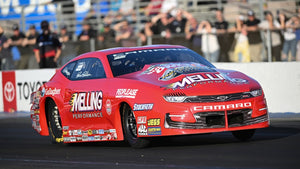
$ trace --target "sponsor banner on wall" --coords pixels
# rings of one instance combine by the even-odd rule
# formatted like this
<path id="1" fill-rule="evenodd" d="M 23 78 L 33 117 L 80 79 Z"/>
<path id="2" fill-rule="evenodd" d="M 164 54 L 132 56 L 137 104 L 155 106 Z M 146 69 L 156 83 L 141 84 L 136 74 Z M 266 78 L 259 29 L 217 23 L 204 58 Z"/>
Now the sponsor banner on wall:
<path id="1" fill-rule="evenodd" d="M 54 69 L 41 69 L 39 70 L 29 70 L 15 71 L 16 80 L 17 106 L 17 110 L 20 111 L 30 111 L 30 97 L 31 93 L 37 90 L 45 83 L 50 80 L 51 77 L 55 74 L 56 70 Z"/>
<path id="2" fill-rule="evenodd" d="M 17 110 L 16 92 L 15 71 L 8 71 L 6 72 L 2 72 L 2 88 L 3 106 L 3 110 L 6 112 L 13 112 Z"/>

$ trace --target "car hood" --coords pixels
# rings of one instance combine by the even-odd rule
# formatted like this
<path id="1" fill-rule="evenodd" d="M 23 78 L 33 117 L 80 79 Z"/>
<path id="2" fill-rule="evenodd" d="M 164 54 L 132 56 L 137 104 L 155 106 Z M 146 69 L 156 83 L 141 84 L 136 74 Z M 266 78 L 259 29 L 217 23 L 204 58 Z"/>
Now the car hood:
<path id="1" fill-rule="evenodd" d="M 140 71 L 125 75 L 119 77 L 122 78 L 130 79 L 144 82 L 159 86 L 165 90 L 179 90 L 184 91 L 184 93 L 188 95 L 190 94 L 201 93 L 202 95 L 215 93 L 213 94 L 235 93 L 249 91 L 253 88 L 260 88 L 259 84 L 251 78 L 240 72 L 228 70 L 224 70 L 208 67 L 204 65 L 198 63 L 190 62 L 185 63 L 167 63 L 147 65 Z"/>

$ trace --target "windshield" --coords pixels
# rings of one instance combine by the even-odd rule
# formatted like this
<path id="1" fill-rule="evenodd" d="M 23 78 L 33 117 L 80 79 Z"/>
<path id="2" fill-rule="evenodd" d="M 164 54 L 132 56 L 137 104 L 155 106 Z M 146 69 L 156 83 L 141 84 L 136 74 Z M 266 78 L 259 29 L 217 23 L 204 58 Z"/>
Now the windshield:
<path id="1" fill-rule="evenodd" d="M 216 68 L 214 66 L 201 56 L 195 52 L 189 49 L 185 48 L 164 48 L 162 49 L 151 49 L 132 51 L 112 54 L 107 56 L 112 72 L 114 76 L 118 76 L 135 72 L 142 70 L 145 65 L 160 63 L 167 63 L 174 62 L 172 63 L 185 62 L 190 62 L 199 63 L 212 68 Z"/>

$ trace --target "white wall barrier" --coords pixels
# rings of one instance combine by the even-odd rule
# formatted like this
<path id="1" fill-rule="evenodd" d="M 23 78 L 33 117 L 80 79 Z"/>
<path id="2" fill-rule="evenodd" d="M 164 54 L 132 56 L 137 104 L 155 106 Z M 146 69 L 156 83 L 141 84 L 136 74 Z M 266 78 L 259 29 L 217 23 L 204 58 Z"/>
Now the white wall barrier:
<path id="1" fill-rule="evenodd" d="M 37 90 L 41 85 L 49 80 L 53 76 L 57 69 L 42 69 L 40 70 L 25 70 L 9 71 L 5 71 L 1 72 L 0 99 L 0 111 L 10 112 L 17 111 L 30 111 L 30 96 L 32 92 Z"/>
<path id="2" fill-rule="evenodd" d="M 262 86 L 265 92 L 270 112 L 291 112 L 300 113 L 300 62 L 274 62 L 272 63 L 215 63 L 216 67 L 224 69 L 237 70 L 242 72 L 256 79 Z M 30 94 L 38 89 L 41 85 L 52 77 L 56 70 L 54 69 L 43 69 L 41 70 L 20 70 L 8 72 L 1 72 L 0 75 L 1 82 L 0 87 L 0 112 L 5 111 L 7 112 L 12 111 L 29 111 L 30 107 Z"/>

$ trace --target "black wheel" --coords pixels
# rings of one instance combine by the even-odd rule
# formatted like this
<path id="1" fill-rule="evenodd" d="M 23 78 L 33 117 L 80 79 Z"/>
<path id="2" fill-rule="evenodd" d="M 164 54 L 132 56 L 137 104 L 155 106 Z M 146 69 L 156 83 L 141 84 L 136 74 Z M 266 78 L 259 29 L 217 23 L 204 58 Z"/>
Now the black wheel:
<path id="1" fill-rule="evenodd" d="M 47 112 L 48 127 L 49 131 L 50 141 L 55 144 L 56 143 L 58 143 L 63 142 L 62 133 L 62 125 L 60 115 L 57 107 L 54 101 L 53 100 L 49 100 L 51 101 L 48 101 L 46 106 Z"/>
<path id="2" fill-rule="evenodd" d="M 236 138 L 241 141 L 247 141 L 251 139 L 255 132 L 255 129 L 250 129 L 252 130 L 244 130 L 236 131 L 232 131 L 233 136 Z"/>
<path id="3" fill-rule="evenodd" d="M 136 120 L 134 114 L 131 109 L 128 105 L 124 105 L 122 108 L 122 125 L 125 139 L 132 147 L 137 148 L 141 148 L 146 147 L 148 146 L 150 142 L 147 138 L 143 138 L 137 137 L 137 127 Z"/>

